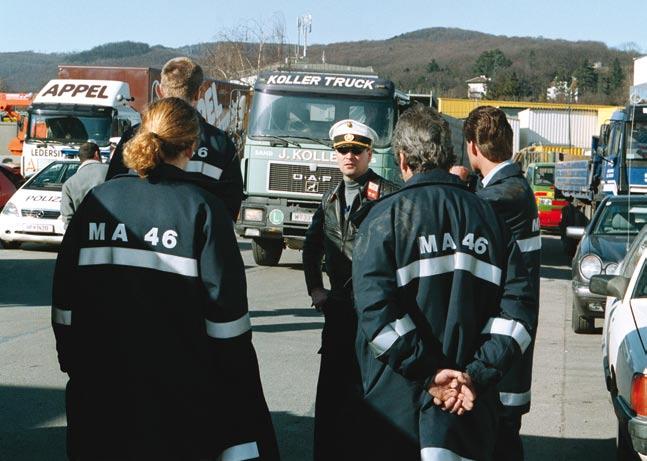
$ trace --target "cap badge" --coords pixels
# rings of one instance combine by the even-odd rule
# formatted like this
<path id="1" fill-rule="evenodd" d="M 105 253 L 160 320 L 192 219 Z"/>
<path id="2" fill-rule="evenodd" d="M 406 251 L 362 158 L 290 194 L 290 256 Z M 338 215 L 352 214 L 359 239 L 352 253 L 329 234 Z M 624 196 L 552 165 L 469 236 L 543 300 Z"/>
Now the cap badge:
<path id="1" fill-rule="evenodd" d="M 354 135 L 350 133 L 348 133 L 344 136 L 344 140 L 348 142 L 350 142 L 354 140 Z M 349 124 L 350 126 L 350 123 Z"/>
<path id="2" fill-rule="evenodd" d="M 353 126 L 352 122 L 350 121 L 347 122 L 347 127 L 352 128 Z"/>

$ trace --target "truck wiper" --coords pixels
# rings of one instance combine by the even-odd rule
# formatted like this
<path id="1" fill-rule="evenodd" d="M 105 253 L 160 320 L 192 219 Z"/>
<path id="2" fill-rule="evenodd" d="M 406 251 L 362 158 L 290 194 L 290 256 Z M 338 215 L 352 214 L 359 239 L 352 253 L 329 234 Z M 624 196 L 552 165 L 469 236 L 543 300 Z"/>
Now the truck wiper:
<path id="1" fill-rule="evenodd" d="M 285 138 L 277 136 L 271 135 L 256 135 L 254 136 L 250 136 L 252 139 L 257 138 L 266 138 L 275 140 L 281 142 L 281 143 L 286 145 L 286 146 L 291 144 L 292 145 L 301 148 L 301 145 L 294 141 L 291 141 Z"/>
<path id="2" fill-rule="evenodd" d="M 330 148 L 332 147 L 332 143 L 331 142 L 327 140 L 309 137 L 301 136 L 289 136 L 290 138 L 310 141 L 316 144 L 323 145 Z"/>

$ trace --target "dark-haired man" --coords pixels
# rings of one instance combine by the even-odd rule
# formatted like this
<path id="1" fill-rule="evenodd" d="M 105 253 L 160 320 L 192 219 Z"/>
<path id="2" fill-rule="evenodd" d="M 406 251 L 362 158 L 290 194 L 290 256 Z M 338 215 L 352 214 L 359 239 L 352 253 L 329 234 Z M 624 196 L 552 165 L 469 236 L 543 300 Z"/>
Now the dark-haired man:
<path id="1" fill-rule="evenodd" d="M 541 241 L 537 208 L 533 193 L 519 166 L 511 161 L 512 153 L 512 130 L 503 110 L 489 106 L 479 106 L 472 111 L 464 123 L 464 132 L 470 163 L 473 169 L 480 173 L 482 186 L 477 192 L 478 196 L 489 202 L 498 214 L 503 217 L 519 247 L 529 276 L 528 281 L 533 298 L 532 308 L 535 312 L 533 319 L 537 319 L 539 303 L 540 259 Z M 495 452 L 495 460 L 523 461 L 523 448 L 519 433 L 522 415 L 528 412 L 530 408 L 533 351 L 535 334 L 522 357 L 505 376 L 498 386 L 500 399 L 503 406 L 503 412 L 500 419 Z M 531 326 L 529 331 L 536 332 L 536 323 Z"/>
<path id="2" fill-rule="evenodd" d="M 85 142 L 79 148 L 78 157 L 81 163 L 76 173 L 72 176 L 64 183 L 62 188 L 61 209 L 61 217 L 67 226 L 89 190 L 105 181 L 108 165 L 102 163 L 99 146 L 92 142 Z"/>
<path id="3" fill-rule="evenodd" d="M 527 305 L 532 301 L 527 290 L 525 270 L 519 249 L 492 207 L 472 193 L 448 170 L 455 161 L 448 124 L 431 108 L 418 105 L 407 110 L 399 118 L 393 137 L 394 155 L 406 182 L 400 190 L 382 199 L 373 207 L 359 229 L 353 254 L 353 284 L 359 328 L 356 347 L 363 380 L 364 401 L 372 413 L 362 429 L 373 435 L 366 442 L 367 459 L 440 461 L 466 459 L 492 461 L 497 413 L 499 402 L 495 385 L 525 350 L 533 332 L 529 329 L 535 322 Z"/>
<path id="4" fill-rule="evenodd" d="M 206 188 L 223 200 L 235 221 L 237 217 L 243 196 L 243 184 L 240 163 L 235 146 L 228 135 L 223 131 L 209 123 L 200 115 L 200 134 L 199 143 L 186 170 L 195 174 L 196 179 Z M 160 84 L 158 88 L 160 97 L 177 97 L 186 101 L 196 107 L 198 101 L 200 88 L 203 82 L 203 69 L 188 57 L 179 57 L 169 60 L 162 69 Z M 109 180 L 119 174 L 124 174 L 128 172 L 128 168 L 123 164 L 123 145 L 134 136 L 139 124 L 124 134 L 113 154 L 106 179 Z"/>

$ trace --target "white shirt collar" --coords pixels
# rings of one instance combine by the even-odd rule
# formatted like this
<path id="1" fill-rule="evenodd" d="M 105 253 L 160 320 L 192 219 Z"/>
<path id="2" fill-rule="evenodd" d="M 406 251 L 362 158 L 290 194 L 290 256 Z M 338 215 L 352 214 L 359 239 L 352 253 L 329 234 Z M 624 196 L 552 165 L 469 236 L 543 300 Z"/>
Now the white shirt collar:
<path id="1" fill-rule="evenodd" d="M 498 164 L 484 177 L 483 178 L 481 182 L 482 182 L 483 187 L 486 187 L 487 185 L 492 179 L 496 173 L 506 166 L 513 164 L 512 160 L 507 160 Z"/>

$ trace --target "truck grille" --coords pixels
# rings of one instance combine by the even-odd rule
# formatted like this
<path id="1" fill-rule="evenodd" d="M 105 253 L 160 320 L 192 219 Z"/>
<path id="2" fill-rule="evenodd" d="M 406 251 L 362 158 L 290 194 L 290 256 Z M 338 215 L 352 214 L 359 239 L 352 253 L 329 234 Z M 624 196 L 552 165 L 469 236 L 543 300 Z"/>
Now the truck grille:
<path id="1" fill-rule="evenodd" d="M 40 219 L 57 219 L 60 215 L 59 211 L 46 210 L 32 209 L 21 209 L 21 213 L 23 217 L 30 217 Z"/>
<path id="2" fill-rule="evenodd" d="M 297 164 L 270 163 L 269 186 L 270 191 L 299 193 L 302 194 L 322 194 L 335 187 L 342 179 L 342 175 L 339 169 L 335 167 L 329 167 L 317 166 L 313 171 L 309 165 Z"/>

